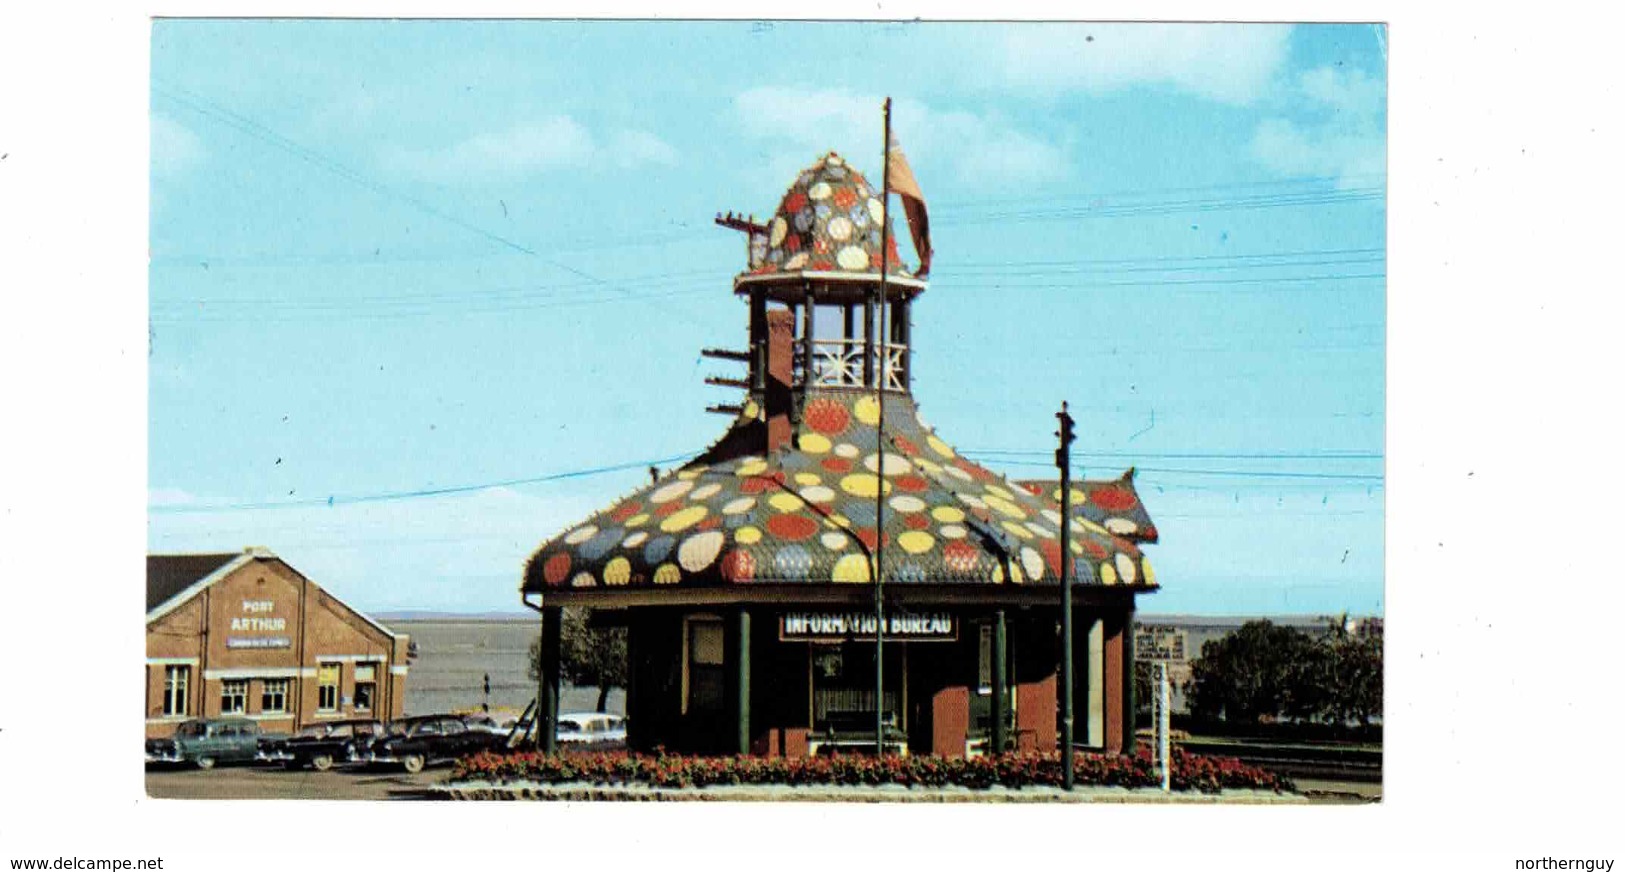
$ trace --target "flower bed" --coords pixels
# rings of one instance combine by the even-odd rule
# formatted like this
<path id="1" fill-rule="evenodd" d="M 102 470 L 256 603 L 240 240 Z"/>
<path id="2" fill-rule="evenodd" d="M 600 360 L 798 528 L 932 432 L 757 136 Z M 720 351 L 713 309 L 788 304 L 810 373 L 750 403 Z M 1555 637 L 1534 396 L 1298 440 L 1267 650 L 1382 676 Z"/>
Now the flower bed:
<path id="1" fill-rule="evenodd" d="M 891 785 L 931 787 L 957 786 L 981 789 L 999 785 L 1011 788 L 1061 785 L 1061 757 L 1057 754 L 1027 753 L 969 759 L 953 759 L 930 756 L 899 757 L 839 756 L 802 758 L 710 757 L 616 753 L 546 755 L 538 752 L 483 753 L 459 760 L 451 772 L 451 782 L 523 782 L 547 784 L 586 783 L 597 785 L 643 784 L 658 787 L 698 787 L 737 784 L 784 785 Z M 1176 749 L 1173 753 L 1171 783 L 1174 790 L 1215 793 L 1227 788 L 1291 791 L 1291 781 L 1235 759 L 1186 754 Z M 1076 754 L 1075 784 L 1086 786 L 1154 787 L 1161 784 L 1149 753 L 1133 756 Z"/>

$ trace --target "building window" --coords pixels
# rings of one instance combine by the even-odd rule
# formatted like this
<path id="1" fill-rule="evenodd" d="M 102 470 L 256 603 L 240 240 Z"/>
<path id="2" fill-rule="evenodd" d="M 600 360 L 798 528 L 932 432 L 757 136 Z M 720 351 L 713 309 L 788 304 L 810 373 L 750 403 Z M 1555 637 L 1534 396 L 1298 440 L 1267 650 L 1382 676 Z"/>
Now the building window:
<path id="1" fill-rule="evenodd" d="M 165 679 L 163 705 L 163 716 L 184 716 L 188 714 L 188 692 L 191 667 L 170 665 L 165 667 Z"/>
<path id="2" fill-rule="evenodd" d="M 323 712 L 330 712 L 337 711 L 339 707 L 339 689 L 341 665 L 336 663 L 328 663 L 319 665 L 318 674 L 318 691 L 317 710 Z"/>
<path id="3" fill-rule="evenodd" d="M 371 664 L 357 664 L 355 668 L 354 706 L 355 712 L 371 712 L 376 690 L 375 665 Z"/>
<path id="4" fill-rule="evenodd" d="M 242 714 L 246 712 L 246 701 L 248 693 L 248 680 L 227 680 L 222 683 L 221 710 L 221 715 L 234 714 Z"/>
<path id="5" fill-rule="evenodd" d="M 725 646 L 723 621 L 716 619 L 691 619 L 687 624 L 687 644 L 685 713 L 694 711 L 709 712 L 720 711 L 725 701 L 724 650 Z"/>
<path id="6" fill-rule="evenodd" d="M 261 705 L 260 709 L 262 713 L 287 713 L 287 700 L 290 683 L 288 679 L 266 679 L 263 683 Z"/>

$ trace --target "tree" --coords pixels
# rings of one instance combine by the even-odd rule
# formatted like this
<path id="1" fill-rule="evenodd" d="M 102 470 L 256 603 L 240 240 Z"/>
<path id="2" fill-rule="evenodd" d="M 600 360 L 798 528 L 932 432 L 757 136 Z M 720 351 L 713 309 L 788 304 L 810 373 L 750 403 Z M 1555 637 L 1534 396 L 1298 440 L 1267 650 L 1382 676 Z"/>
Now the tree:
<path id="1" fill-rule="evenodd" d="M 625 628 L 589 628 L 590 608 L 564 608 L 561 617 L 561 669 L 563 680 L 572 685 L 597 687 L 599 692 L 596 707 L 597 712 L 606 712 L 608 693 L 614 688 L 627 686 L 627 636 Z M 539 636 L 530 646 L 529 658 L 530 662 L 529 673 L 532 680 L 539 681 L 541 676 L 541 640 Z"/>
<path id="2" fill-rule="evenodd" d="M 1294 628 L 1277 626 L 1266 620 L 1251 621 L 1221 639 L 1205 642 L 1200 656 L 1191 663 L 1192 677 L 1187 687 L 1193 713 L 1204 718 L 1222 718 L 1231 722 L 1257 723 L 1267 719 L 1312 717 L 1325 705 L 1327 660 L 1325 647 Z"/>
<path id="3" fill-rule="evenodd" d="M 1323 643 L 1326 650 L 1327 673 L 1331 690 L 1322 714 L 1338 725 L 1356 721 L 1363 726 L 1369 725 L 1371 718 L 1381 714 L 1383 689 L 1383 626 L 1379 618 L 1366 618 L 1359 632 L 1353 632 L 1354 626 L 1345 615 L 1330 624 Z"/>

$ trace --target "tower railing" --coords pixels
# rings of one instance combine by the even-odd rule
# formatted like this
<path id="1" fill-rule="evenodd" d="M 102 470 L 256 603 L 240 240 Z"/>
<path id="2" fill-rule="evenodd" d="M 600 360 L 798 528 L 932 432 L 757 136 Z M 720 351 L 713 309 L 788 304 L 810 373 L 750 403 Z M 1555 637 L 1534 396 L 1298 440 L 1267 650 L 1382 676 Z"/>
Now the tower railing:
<path id="1" fill-rule="evenodd" d="M 862 339 L 816 339 L 810 341 L 811 355 L 797 354 L 796 385 L 809 384 L 814 387 L 846 387 L 875 388 L 873 375 L 878 368 L 868 365 L 869 343 Z M 899 392 L 906 391 L 908 345 L 899 343 L 887 343 L 877 349 L 876 357 L 884 363 L 885 390 Z M 804 359 L 810 360 L 810 373 L 800 371 L 799 362 Z M 800 340 L 801 350 L 805 350 L 809 340 Z"/>

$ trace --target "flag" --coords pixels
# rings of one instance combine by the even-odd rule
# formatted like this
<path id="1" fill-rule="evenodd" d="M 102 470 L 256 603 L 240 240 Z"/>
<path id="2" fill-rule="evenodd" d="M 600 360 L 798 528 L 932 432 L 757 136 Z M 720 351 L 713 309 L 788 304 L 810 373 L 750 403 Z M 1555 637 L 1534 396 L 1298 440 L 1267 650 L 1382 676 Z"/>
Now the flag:
<path id="1" fill-rule="evenodd" d="M 887 186 L 901 198 L 912 240 L 921 262 L 915 275 L 923 277 L 929 273 L 932 254 L 926 205 L 923 195 L 900 146 L 895 139 L 890 143 L 885 173 Z"/>

